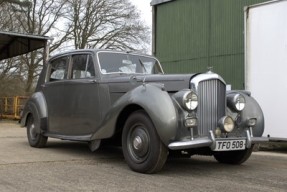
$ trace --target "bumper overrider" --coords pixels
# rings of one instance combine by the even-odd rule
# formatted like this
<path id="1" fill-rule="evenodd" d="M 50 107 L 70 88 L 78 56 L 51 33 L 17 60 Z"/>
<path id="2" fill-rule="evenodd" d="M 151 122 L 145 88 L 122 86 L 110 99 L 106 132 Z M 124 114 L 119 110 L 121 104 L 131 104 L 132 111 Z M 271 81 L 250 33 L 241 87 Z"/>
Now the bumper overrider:
<path id="1" fill-rule="evenodd" d="M 168 145 L 168 148 L 172 150 L 180 150 L 205 147 L 210 147 L 211 150 L 216 150 L 216 143 L 223 145 L 228 141 L 245 140 L 245 148 L 249 148 L 254 144 L 267 142 L 270 140 L 266 137 L 253 137 L 252 134 L 252 130 L 251 132 L 248 128 L 245 132 L 246 136 L 245 137 L 241 137 L 221 138 L 215 138 L 213 131 L 209 130 L 209 135 L 208 137 L 196 138 L 192 138 L 191 140 L 187 141 L 179 141 L 173 142 Z M 231 150 L 233 149 L 229 149 L 227 150 Z"/>

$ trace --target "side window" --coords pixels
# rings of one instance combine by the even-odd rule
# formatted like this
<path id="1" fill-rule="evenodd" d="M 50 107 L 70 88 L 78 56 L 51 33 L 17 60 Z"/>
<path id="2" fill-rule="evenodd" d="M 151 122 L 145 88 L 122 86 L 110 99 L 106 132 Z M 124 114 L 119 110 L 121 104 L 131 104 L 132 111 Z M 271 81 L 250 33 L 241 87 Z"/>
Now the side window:
<path id="1" fill-rule="evenodd" d="M 58 80 L 67 79 L 68 69 L 68 57 L 64 57 L 53 60 L 50 64 L 51 66 L 50 78 L 50 81 L 54 81 Z"/>
<path id="2" fill-rule="evenodd" d="M 72 79 L 88 78 L 96 76 L 95 75 L 94 65 L 93 63 L 92 56 L 90 55 L 84 54 L 80 54 L 82 55 L 76 55 L 72 56 L 72 64 L 73 62 L 72 71 Z"/>

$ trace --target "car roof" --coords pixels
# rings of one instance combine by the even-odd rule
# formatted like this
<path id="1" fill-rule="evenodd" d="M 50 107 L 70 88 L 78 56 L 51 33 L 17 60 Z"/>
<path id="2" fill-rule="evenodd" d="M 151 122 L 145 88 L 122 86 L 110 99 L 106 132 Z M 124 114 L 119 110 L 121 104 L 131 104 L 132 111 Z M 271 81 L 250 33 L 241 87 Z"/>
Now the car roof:
<path id="1" fill-rule="evenodd" d="M 74 49 L 76 50 L 71 50 L 56 54 L 50 57 L 49 60 L 51 60 L 58 57 L 71 54 L 76 53 L 76 54 L 81 53 L 93 52 L 94 53 L 101 52 L 105 52 L 122 53 L 136 55 L 138 55 L 152 57 L 151 55 L 144 54 L 137 52 L 121 51 L 117 50 L 101 49 Z"/>

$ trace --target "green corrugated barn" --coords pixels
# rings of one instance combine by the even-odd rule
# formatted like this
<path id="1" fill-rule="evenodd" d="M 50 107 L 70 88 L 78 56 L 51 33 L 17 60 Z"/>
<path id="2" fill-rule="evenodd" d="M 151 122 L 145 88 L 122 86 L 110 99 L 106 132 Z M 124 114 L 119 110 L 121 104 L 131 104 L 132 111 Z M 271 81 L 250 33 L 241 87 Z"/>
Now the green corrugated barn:
<path id="1" fill-rule="evenodd" d="M 208 67 L 213 67 L 213 71 L 220 74 L 226 80 L 227 84 L 231 84 L 233 89 L 244 89 L 244 6 L 266 2 L 266 0 L 154 0 L 150 3 L 153 7 L 153 54 L 159 58 L 164 68 L 166 73 L 189 73 L 202 72 L 206 71 Z"/>

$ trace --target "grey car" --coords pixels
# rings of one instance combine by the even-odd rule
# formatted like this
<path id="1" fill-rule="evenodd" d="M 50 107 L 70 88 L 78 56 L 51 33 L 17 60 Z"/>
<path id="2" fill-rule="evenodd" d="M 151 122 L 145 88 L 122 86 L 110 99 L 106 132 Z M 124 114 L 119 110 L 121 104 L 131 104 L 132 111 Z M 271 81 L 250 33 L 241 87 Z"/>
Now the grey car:
<path id="1" fill-rule="evenodd" d="M 47 142 L 48 137 L 61 139 L 87 142 L 91 150 L 95 151 L 104 143 L 113 143 L 121 146 L 125 160 L 132 170 L 143 173 L 154 173 L 160 171 L 166 162 L 168 155 L 189 156 L 196 154 L 214 156 L 219 163 L 240 164 L 247 160 L 251 154 L 254 144 L 266 141 L 262 136 L 264 129 L 264 118 L 261 108 L 248 91 L 226 91 L 226 83 L 218 74 L 208 71 L 204 73 L 186 74 L 165 74 L 158 60 L 154 57 L 146 55 L 106 50 L 76 50 L 53 56 L 44 67 L 39 78 L 35 92 L 28 101 L 24 109 L 20 125 L 27 127 L 27 135 L 29 143 L 32 147 L 44 147 Z"/>

